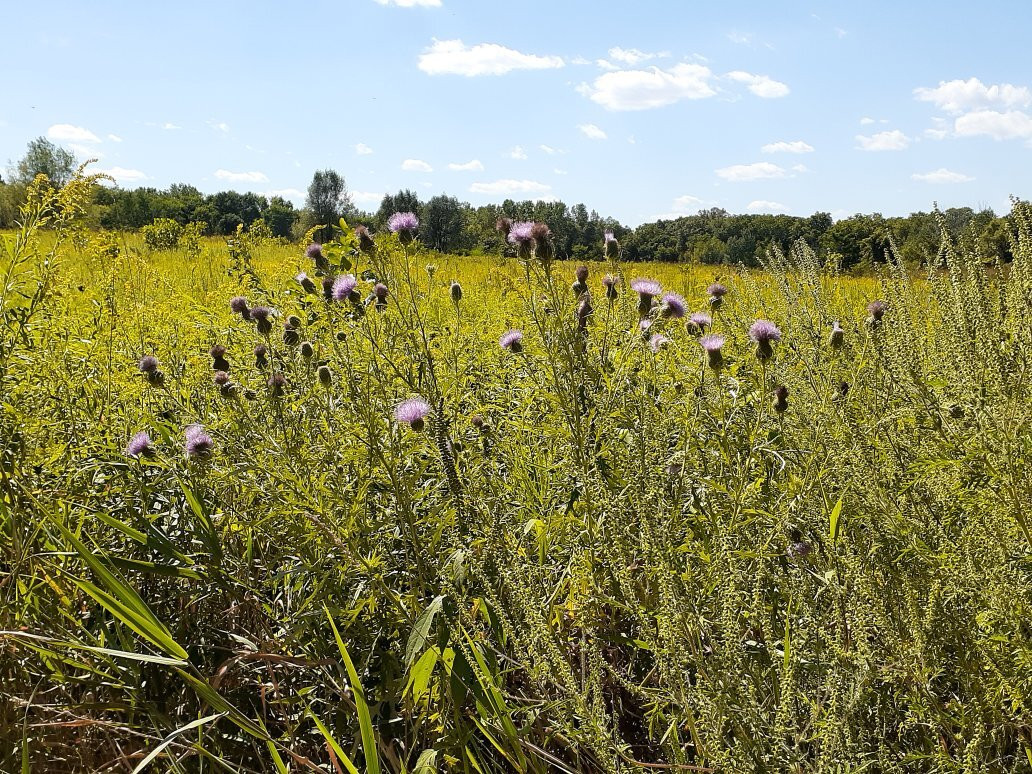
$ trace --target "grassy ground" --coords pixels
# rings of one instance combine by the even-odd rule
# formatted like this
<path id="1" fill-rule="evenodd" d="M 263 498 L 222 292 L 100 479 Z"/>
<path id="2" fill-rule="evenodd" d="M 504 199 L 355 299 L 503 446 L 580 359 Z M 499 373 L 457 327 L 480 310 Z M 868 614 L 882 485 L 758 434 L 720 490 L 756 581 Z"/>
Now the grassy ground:
<path id="1" fill-rule="evenodd" d="M 294 278 L 300 269 L 322 282 L 303 248 L 248 241 L 202 243 L 199 252 L 148 253 L 136 239 L 82 232 L 58 217 L 51 231 L 8 235 L 0 373 L 3 385 L 0 589 L 0 769 L 218 771 L 618 771 L 668 767 L 720 771 L 1027 771 L 1032 764 L 1032 664 L 1028 375 L 1032 276 L 1027 232 L 1005 273 L 951 251 L 948 269 L 919 282 L 890 265 L 879 279 L 844 279 L 824 271 L 804 247 L 755 273 L 621 263 L 603 257 L 588 266 L 589 311 L 571 288 L 576 267 L 530 260 L 434 256 L 385 234 L 363 253 L 349 231 L 326 249 L 329 275 L 355 273 L 363 302 L 377 279 L 387 286 L 385 309 L 308 294 Z M 714 369 L 674 303 L 641 314 L 630 280 L 653 277 L 725 337 L 722 367 Z M 275 309 L 268 334 L 228 308 L 236 295 Z M 417 395 L 430 406 L 422 428 L 395 419 L 395 405 Z M 748 334 L 758 317 L 781 329 L 768 359 Z M 131 456 L 126 443 L 146 431 L 153 453 Z M 523 331 L 521 352 L 498 346 L 509 328 Z M 717 278 L 730 290 L 717 308 L 705 289 Z M 621 278 L 611 303 L 600 280 L 607 271 Z M 155 355 L 162 378 L 141 373 L 138 363 Z M 875 298 L 888 304 L 881 321 L 868 320 Z M 830 344 L 835 320 L 843 330 L 841 348 Z M 229 385 L 215 384 L 215 365 L 228 372 Z M 44 196 L 38 212 L 58 212 Z"/>

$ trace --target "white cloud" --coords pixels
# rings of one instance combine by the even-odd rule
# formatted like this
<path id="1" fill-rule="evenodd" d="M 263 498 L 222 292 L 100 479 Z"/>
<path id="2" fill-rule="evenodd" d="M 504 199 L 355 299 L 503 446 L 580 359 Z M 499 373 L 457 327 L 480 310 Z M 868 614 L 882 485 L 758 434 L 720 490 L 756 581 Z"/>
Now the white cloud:
<path id="1" fill-rule="evenodd" d="M 83 145 L 78 143 L 67 143 L 67 148 L 83 159 L 90 158 L 99 159 L 105 155 L 94 147 Z"/>
<path id="2" fill-rule="evenodd" d="M 448 169 L 455 171 L 484 171 L 484 166 L 479 160 L 475 159 L 465 163 L 448 163 Z"/>
<path id="3" fill-rule="evenodd" d="M 1013 111 L 1001 112 L 989 110 L 979 110 L 957 117 L 954 126 L 954 130 L 957 136 L 973 136 L 986 135 L 998 140 L 1025 138 L 1032 138 L 1032 117 L 1021 111 Z"/>
<path id="4" fill-rule="evenodd" d="M 554 170 L 553 168 L 553 173 L 557 175 L 566 175 L 569 173 L 565 170 L 557 168 L 556 168 Z"/>
<path id="5" fill-rule="evenodd" d="M 170 122 L 167 122 L 163 124 L 162 128 L 166 130 L 179 130 L 183 127 Z"/>
<path id="6" fill-rule="evenodd" d="M 288 200 L 297 201 L 303 200 L 306 196 L 305 192 L 295 188 L 286 188 L 280 189 L 266 191 L 263 195 L 270 197 L 277 196 Z"/>
<path id="7" fill-rule="evenodd" d="M 727 74 L 728 79 L 747 84 L 749 91 L 760 98 L 778 98 L 783 97 L 790 93 L 790 89 L 786 84 L 772 79 L 765 75 L 757 75 L 742 71 L 734 71 Z"/>
<path id="8" fill-rule="evenodd" d="M 491 182 L 478 182 L 471 185 L 469 190 L 473 193 L 500 195 L 504 194 L 531 193 L 543 194 L 551 191 L 551 186 L 535 181 L 529 180 L 501 179 Z"/>
<path id="9" fill-rule="evenodd" d="M 628 135 L 627 142 L 630 144 L 635 145 L 636 143 L 636 139 L 634 135 L 630 135 L 629 137 Z"/>
<path id="10" fill-rule="evenodd" d="M 805 165 L 801 164 L 796 164 L 791 167 L 791 170 L 800 173 L 804 173 L 810 171 Z"/>
<path id="11" fill-rule="evenodd" d="M 369 155 L 374 153 L 373 149 L 369 146 L 364 143 L 359 142 L 354 146 L 355 152 L 359 155 Z"/>
<path id="12" fill-rule="evenodd" d="M 119 143 L 123 141 L 121 137 L 117 135 L 113 134 L 108 134 L 107 139 L 113 142 Z"/>
<path id="13" fill-rule="evenodd" d="M 751 45 L 753 36 L 749 33 L 743 33 L 733 30 L 727 34 L 727 38 L 732 42 L 741 45 Z"/>
<path id="14" fill-rule="evenodd" d="M 1006 83 L 989 85 L 983 84 L 979 79 L 972 77 L 966 81 L 962 80 L 942 81 L 934 88 L 921 87 L 914 89 L 914 95 L 918 100 L 931 102 L 941 109 L 949 113 L 957 114 L 975 110 L 996 107 L 1011 108 L 1028 106 L 1032 101 L 1032 92 L 1026 87 L 1021 87 Z"/>
<path id="15" fill-rule="evenodd" d="M 608 138 L 605 132 L 597 126 L 593 124 L 581 124 L 577 126 L 583 134 L 590 139 L 597 140 L 603 140 Z"/>
<path id="16" fill-rule="evenodd" d="M 117 166 L 111 168 L 94 170 L 95 172 L 109 175 L 115 179 L 118 184 L 125 183 L 139 182 L 148 179 L 148 176 L 140 170 L 124 168 Z"/>
<path id="17" fill-rule="evenodd" d="M 415 159 L 407 159 L 402 162 L 401 168 L 403 171 L 407 171 L 429 173 L 433 171 L 432 166 L 423 160 Z"/>
<path id="18" fill-rule="evenodd" d="M 768 162 L 758 162 L 751 164 L 744 164 L 734 165 L 716 170 L 716 174 L 723 179 L 732 182 L 745 182 L 764 179 L 775 179 L 787 177 L 787 171 L 778 165 Z"/>
<path id="19" fill-rule="evenodd" d="M 605 73 L 594 80 L 592 84 L 583 84 L 578 90 L 593 101 L 610 110 L 619 111 L 645 110 L 670 105 L 686 99 L 700 99 L 714 96 L 717 91 L 709 84 L 713 76 L 709 68 L 699 64 L 681 63 L 666 70 L 655 67 L 643 70 L 629 70 Z"/>
<path id="20" fill-rule="evenodd" d="M 551 155 L 555 154 L 557 152 L 556 148 L 543 144 L 539 145 L 539 149 L 546 153 L 546 154 Z"/>
<path id="21" fill-rule="evenodd" d="M 776 153 L 781 152 L 799 154 L 813 152 L 814 148 L 806 142 L 800 140 L 798 141 L 779 141 L 762 146 L 761 151 L 765 153 Z"/>
<path id="22" fill-rule="evenodd" d="M 379 5 L 388 6 L 392 5 L 405 8 L 418 7 L 441 7 L 441 0 L 375 0 Z"/>
<path id="23" fill-rule="evenodd" d="M 901 130 L 891 130 L 877 133 L 871 136 L 857 135 L 856 139 L 858 143 L 857 148 L 866 151 L 894 151 L 906 149 L 910 143 L 910 139 Z"/>
<path id="24" fill-rule="evenodd" d="M 574 56 L 569 62 L 574 65 L 578 65 L 582 66 L 591 64 L 590 60 L 582 56 Z"/>
<path id="25" fill-rule="evenodd" d="M 633 66 L 645 61 L 657 58 L 661 58 L 669 56 L 669 52 L 665 51 L 652 53 L 653 52 L 644 52 L 633 48 L 629 49 L 625 49 L 618 47 L 610 48 L 608 53 L 610 58 L 624 64 Z"/>
<path id="26" fill-rule="evenodd" d="M 862 125 L 869 125 L 875 123 L 875 119 L 868 117 L 862 117 L 859 123 Z"/>
<path id="27" fill-rule="evenodd" d="M 268 182 L 268 177 L 263 173 L 259 171 L 245 172 L 234 172 L 223 169 L 218 169 L 213 175 L 218 179 L 233 182 L 246 182 L 251 183 Z"/>
<path id="28" fill-rule="evenodd" d="M 355 191 L 351 191 L 350 194 L 352 199 L 356 204 L 361 203 L 379 203 L 383 198 L 383 193 L 379 192 Z"/>
<path id="29" fill-rule="evenodd" d="M 684 212 L 701 206 L 705 203 L 701 198 L 691 195 L 683 195 L 674 199 L 673 204 L 673 211 Z"/>
<path id="30" fill-rule="evenodd" d="M 527 159 L 527 155 L 522 147 L 518 145 L 511 149 L 508 153 L 509 157 L 513 159 L 519 160 L 523 160 Z"/>
<path id="31" fill-rule="evenodd" d="M 514 70 L 531 70 L 561 68 L 565 63 L 561 57 L 527 54 L 496 44 L 483 43 L 468 47 L 460 40 L 435 40 L 430 48 L 419 56 L 418 68 L 429 75 L 449 74 L 466 76 L 501 75 Z"/>
<path id="32" fill-rule="evenodd" d="M 750 212 L 775 213 L 782 213 L 787 212 L 789 208 L 785 205 L 779 202 L 764 200 L 754 200 L 747 205 L 746 209 Z"/>
<path id="33" fill-rule="evenodd" d="M 948 130 L 937 128 L 931 128 L 924 130 L 923 134 L 926 138 L 934 140 L 944 140 L 949 134 Z"/>
<path id="34" fill-rule="evenodd" d="M 834 31 L 839 38 L 843 38 L 848 34 L 847 30 L 840 27 L 834 27 Z"/>
<path id="35" fill-rule="evenodd" d="M 47 131 L 47 135 L 51 140 L 55 140 L 59 142 L 97 143 L 102 142 L 96 135 L 87 129 L 69 124 L 54 124 Z"/>
<path id="36" fill-rule="evenodd" d="M 608 71 L 616 71 L 620 69 L 619 66 L 615 65 L 608 61 L 604 59 L 598 59 L 595 63 L 598 68 Z"/>
<path id="37" fill-rule="evenodd" d="M 935 184 L 956 183 L 972 181 L 974 178 L 959 172 L 952 171 L 945 168 L 940 169 L 927 173 L 920 174 L 916 173 L 911 175 L 912 180 Z"/>
<path id="38" fill-rule="evenodd" d="M 214 129 L 223 133 L 229 133 L 230 129 L 229 125 L 224 122 L 220 122 L 208 121 L 209 125 Z"/>

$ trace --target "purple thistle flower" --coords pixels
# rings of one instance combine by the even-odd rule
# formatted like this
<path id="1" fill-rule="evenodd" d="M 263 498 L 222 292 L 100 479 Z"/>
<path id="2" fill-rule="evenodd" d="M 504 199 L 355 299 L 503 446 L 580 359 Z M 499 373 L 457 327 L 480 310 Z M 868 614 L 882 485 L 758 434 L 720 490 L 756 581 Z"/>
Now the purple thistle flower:
<path id="1" fill-rule="evenodd" d="M 533 234 L 534 222 L 530 221 L 520 221 L 511 224 L 507 237 L 508 241 L 512 244 L 517 245 L 525 245 L 529 247 L 533 240 Z"/>
<path id="2" fill-rule="evenodd" d="M 379 302 L 385 301 L 389 292 L 387 286 L 382 283 L 376 283 L 373 289 L 373 293 Z"/>
<path id="3" fill-rule="evenodd" d="M 323 257 L 321 245 L 313 242 L 307 246 L 305 253 L 308 258 L 317 261 Z"/>
<path id="4" fill-rule="evenodd" d="M 360 250 L 365 253 L 373 253 L 375 250 L 375 243 L 370 233 L 366 227 L 362 225 L 358 225 L 355 229 L 355 235 L 357 236 Z"/>
<path id="5" fill-rule="evenodd" d="M 700 332 L 705 332 L 706 329 L 712 325 L 712 320 L 711 316 L 705 313 L 693 313 L 689 318 L 689 326 L 693 327 Z"/>
<path id="6" fill-rule="evenodd" d="M 752 341 L 757 344 L 762 343 L 779 342 L 781 338 L 781 333 L 777 326 L 770 322 L 765 320 L 759 319 L 754 322 L 749 330 L 749 336 Z"/>
<path id="7" fill-rule="evenodd" d="M 644 317 L 651 312 L 653 297 L 659 295 L 662 291 L 660 283 L 651 279 L 639 278 L 631 281 L 631 287 L 639 296 L 638 311 L 640 316 Z"/>
<path id="8" fill-rule="evenodd" d="M 618 279 L 615 275 L 607 274 L 602 278 L 602 283 L 606 290 L 606 296 L 610 301 L 614 301 L 618 295 L 616 287 Z"/>
<path id="9" fill-rule="evenodd" d="M 331 292 L 333 300 L 340 302 L 346 301 L 357 286 L 357 280 L 352 274 L 345 274 L 337 277 L 333 283 Z"/>
<path id="10" fill-rule="evenodd" d="M 709 367 L 715 370 L 719 370 L 723 364 L 723 360 L 722 349 L 725 343 L 725 336 L 714 334 L 709 334 L 701 337 L 698 342 L 707 355 L 708 363 Z"/>
<path id="11" fill-rule="evenodd" d="M 267 320 L 272 313 L 271 308 L 264 306 L 256 306 L 250 310 L 252 318 L 257 321 Z"/>
<path id="12" fill-rule="evenodd" d="M 639 278 L 631 281 L 631 288 L 641 296 L 651 298 L 660 294 L 662 290 L 660 283 L 651 279 Z"/>
<path id="13" fill-rule="evenodd" d="M 393 233 L 397 233 L 403 231 L 414 231 L 418 229 L 419 225 L 419 221 L 416 215 L 411 212 L 396 212 L 389 217 L 388 222 L 388 228 Z"/>
<path id="14" fill-rule="evenodd" d="M 241 315 L 245 320 L 249 318 L 250 314 L 249 313 L 248 302 L 246 298 L 242 296 L 236 296 L 230 299 L 229 305 L 232 312 Z"/>
<path id="15" fill-rule="evenodd" d="M 685 314 L 686 309 L 684 298 L 680 295 L 669 291 L 662 296 L 661 316 L 669 318 L 682 318 Z"/>
<path id="16" fill-rule="evenodd" d="M 192 424 L 186 428 L 184 432 L 185 440 L 185 451 L 189 457 L 200 459 L 207 458 L 213 450 L 214 446 L 214 441 L 204 430 L 200 424 Z"/>
<path id="17" fill-rule="evenodd" d="M 224 386 L 230 382 L 230 375 L 224 371 L 220 370 L 215 372 L 213 379 L 214 383 L 219 386 Z"/>
<path id="18" fill-rule="evenodd" d="M 653 353 L 658 353 L 662 347 L 671 341 L 668 337 L 658 333 L 649 338 L 649 345 Z"/>
<path id="19" fill-rule="evenodd" d="M 709 296 L 719 298 L 723 297 L 728 291 L 727 287 L 720 283 L 715 282 L 706 289 L 706 292 Z"/>
<path id="20" fill-rule="evenodd" d="M 587 280 L 589 274 L 589 270 L 587 266 L 581 265 L 576 268 L 575 275 L 578 282 L 585 283 Z"/>
<path id="21" fill-rule="evenodd" d="M 424 420 L 430 414 L 431 408 L 429 404 L 421 397 L 412 397 L 401 402 L 394 408 L 394 418 L 399 423 L 407 423 L 415 431 L 421 431 L 425 425 Z"/>
<path id="22" fill-rule="evenodd" d="M 708 353 L 716 352 L 720 352 L 726 341 L 724 336 L 716 334 L 710 334 L 700 337 L 699 343 L 703 350 Z"/>
<path id="23" fill-rule="evenodd" d="M 507 239 L 512 226 L 512 220 L 503 216 L 496 221 L 495 229 L 503 234 L 503 238 Z"/>
<path id="24" fill-rule="evenodd" d="M 772 343 L 780 341 L 781 337 L 781 332 L 774 324 L 768 321 L 760 319 L 754 322 L 750 328 L 749 332 L 749 336 L 752 341 L 757 344 L 757 357 L 761 360 L 767 360 L 773 356 L 773 350 Z"/>
<path id="25" fill-rule="evenodd" d="M 867 307 L 871 320 L 875 322 L 879 322 L 887 309 L 887 303 L 881 300 L 873 300 Z"/>
<path id="26" fill-rule="evenodd" d="M 500 347 L 517 353 L 522 351 L 522 345 L 523 335 L 521 331 L 516 329 L 511 329 L 502 335 L 499 340 Z"/>
<path id="27" fill-rule="evenodd" d="M 136 458 L 153 453 L 152 442 L 147 431 L 140 431 L 132 436 L 127 445 L 126 450 L 126 454 Z"/>
<path id="28" fill-rule="evenodd" d="M 282 373 L 276 372 L 271 375 L 268 381 L 268 386 L 273 397 L 280 397 L 283 395 L 287 382 L 286 378 Z"/>
<path id="29" fill-rule="evenodd" d="M 146 355 L 140 359 L 138 366 L 140 372 L 147 374 L 156 373 L 159 367 L 159 361 L 154 355 Z"/>
<path id="30" fill-rule="evenodd" d="M 607 258 L 616 258 L 619 254 L 620 246 L 618 241 L 612 231 L 606 231 L 604 234 L 604 253 Z"/>

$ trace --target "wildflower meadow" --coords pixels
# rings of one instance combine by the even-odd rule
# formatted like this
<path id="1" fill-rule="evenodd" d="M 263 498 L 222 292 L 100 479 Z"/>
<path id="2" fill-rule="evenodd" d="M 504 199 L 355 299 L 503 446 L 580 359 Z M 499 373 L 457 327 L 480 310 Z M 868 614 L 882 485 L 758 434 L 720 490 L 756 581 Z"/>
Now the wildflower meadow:
<path id="1" fill-rule="evenodd" d="M 1032 208 L 1015 201 L 1008 263 L 944 236 L 937 260 L 915 272 L 892 251 L 872 276 L 849 277 L 802 243 L 761 255 L 762 268 L 625 262 L 619 239 L 608 233 L 585 263 L 558 261 L 545 223 L 499 221 L 507 249 L 495 256 L 458 258 L 426 249 L 415 214 L 397 211 L 378 234 L 342 221 L 293 243 L 241 227 L 227 239 L 196 239 L 173 250 L 81 225 L 95 180 L 82 171 L 60 190 L 33 182 L 16 229 L 2 233 L 0 308 L 0 771 L 348 772 L 1019 772 L 1032 770 L 1032 401 Z"/>

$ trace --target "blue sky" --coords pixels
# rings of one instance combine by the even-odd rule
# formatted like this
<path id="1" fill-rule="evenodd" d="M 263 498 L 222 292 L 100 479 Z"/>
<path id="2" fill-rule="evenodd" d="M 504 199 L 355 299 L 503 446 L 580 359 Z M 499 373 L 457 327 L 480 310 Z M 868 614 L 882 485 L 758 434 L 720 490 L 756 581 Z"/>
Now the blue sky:
<path id="1" fill-rule="evenodd" d="M 582 203 L 631 225 L 717 205 L 733 212 L 833 213 L 837 218 L 861 211 L 893 215 L 940 206 L 988 206 L 1005 213 L 1009 195 L 1032 196 L 1032 66 L 1026 52 L 1032 4 L 1018 1 L 977 5 L 924 2 L 693 2 L 562 0 L 497 3 L 481 0 L 345 0 L 286 4 L 265 2 L 12 2 L 4 9 L 0 69 L 6 76 L 0 108 L 0 164 L 18 159 L 30 139 L 43 134 L 109 171 L 126 187 L 190 182 L 206 192 L 230 189 L 282 194 L 300 204 L 314 169 L 332 167 L 344 174 L 359 206 L 375 210 L 383 193 L 410 187 L 425 198 L 444 192 L 478 205 L 510 198 L 553 198 Z"/>

